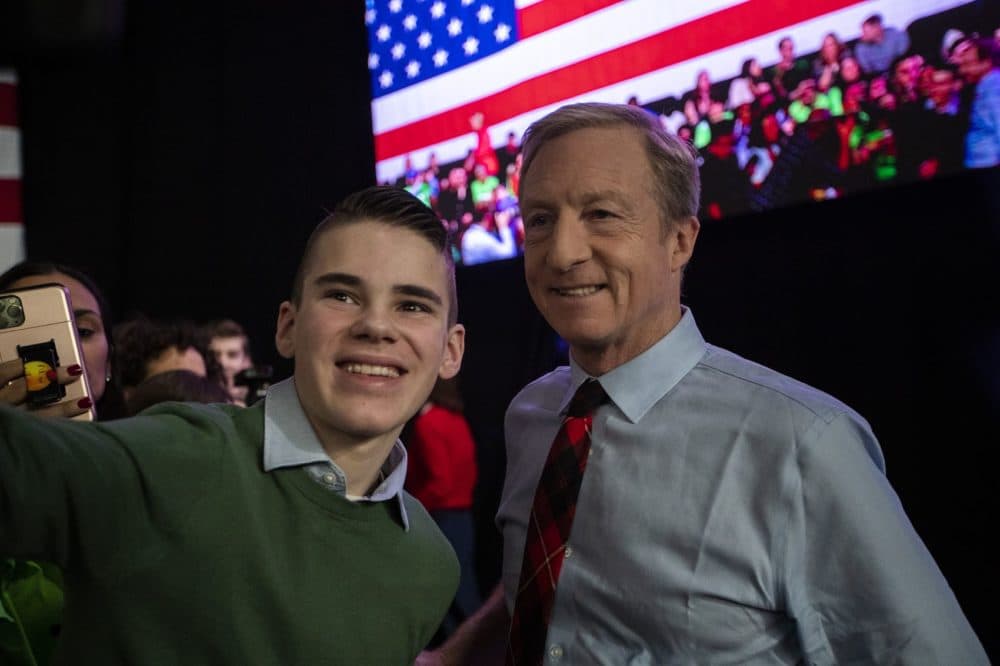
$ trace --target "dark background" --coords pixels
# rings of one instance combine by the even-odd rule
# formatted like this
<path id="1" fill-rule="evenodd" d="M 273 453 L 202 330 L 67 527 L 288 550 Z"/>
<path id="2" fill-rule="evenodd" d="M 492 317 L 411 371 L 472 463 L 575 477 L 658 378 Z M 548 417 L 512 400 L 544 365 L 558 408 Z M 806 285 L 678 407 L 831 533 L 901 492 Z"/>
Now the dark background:
<path id="1" fill-rule="evenodd" d="M 107 292 L 119 316 L 138 310 L 157 317 L 234 318 L 248 327 L 257 361 L 273 364 L 280 378 L 291 369 L 273 353 L 273 324 L 309 230 L 344 193 L 374 183 L 362 2 L 294 2 L 157 3 L 152 0 L 16 0 L 0 10 L 0 64 L 18 67 L 28 257 L 69 262 L 92 274 Z M 991 548 L 997 517 L 995 449 L 1000 442 L 1000 270 L 1000 174 L 996 169 L 885 189 L 849 198 L 705 224 L 687 279 L 685 298 L 707 339 L 833 393 L 867 417 L 884 446 L 889 478 L 991 655 L 1000 655 L 994 612 L 998 589 Z M 469 331 L 463 386 L 468 412 L 480 445 L 480 564 L 484 588 L 498 576 L 499 544 L 491 522 L 503 474 L 502 414 L 517 389 L 558 361 L 552 334 L 530 305 L 518 260 L 459 269 L 461 315 Z"/>

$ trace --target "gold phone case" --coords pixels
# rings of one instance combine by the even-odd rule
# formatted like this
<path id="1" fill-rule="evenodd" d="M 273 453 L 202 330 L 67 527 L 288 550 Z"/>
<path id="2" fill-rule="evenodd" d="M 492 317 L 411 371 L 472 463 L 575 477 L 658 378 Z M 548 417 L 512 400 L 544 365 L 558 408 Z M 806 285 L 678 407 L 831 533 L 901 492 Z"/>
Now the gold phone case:
<path id="1" fill-rule="evenodd" d="M 0 361 L 4 362 L 20 358 L 18 348 L 54 340 L 59 366 L 79 365 L 85 368 L 77 328 L 68 290 L 60 284 L 47 284 L 37 286 L 0 292 Z M 66 396 L 59 401 L 76 402 L 86 396 L 92 398 L 86 371 L 79 380 L 65 386 Z M 97 416 L 93 407 L 86 412 L 73 418 L 77 420 L 93 421 Z"/>

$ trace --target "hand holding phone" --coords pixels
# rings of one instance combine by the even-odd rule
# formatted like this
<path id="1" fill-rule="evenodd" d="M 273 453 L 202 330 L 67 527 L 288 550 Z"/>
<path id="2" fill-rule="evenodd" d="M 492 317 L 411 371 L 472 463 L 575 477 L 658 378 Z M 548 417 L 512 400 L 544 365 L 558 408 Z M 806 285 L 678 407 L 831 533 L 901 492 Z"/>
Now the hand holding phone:
<path id="1" fill-rule="evenodd" d="M 22 405 L 42 415 L 65 416 L 82 420 L 94 420 L 95 414 L 89 385 L 83 366 L 84 361 L 68 291 L 59 284 L 48 284 L 0 293 L 0 400 L 9 404 Z"/>

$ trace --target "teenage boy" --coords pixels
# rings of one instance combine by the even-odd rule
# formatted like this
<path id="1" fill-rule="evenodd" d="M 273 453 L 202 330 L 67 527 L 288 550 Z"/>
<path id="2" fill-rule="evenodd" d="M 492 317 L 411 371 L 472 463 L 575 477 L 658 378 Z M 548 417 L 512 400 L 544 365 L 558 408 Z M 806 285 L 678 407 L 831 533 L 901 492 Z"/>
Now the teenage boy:
<path id="1" fill-rule="evenodd" d="M 294 376 L 270 387 L 266 399 L 248 408 L 170 403 L 133 418 L 100 424 L 43 418 L 0 404 L 0 554 L 51 560 L 66 572 L 66 610 L 59 651 L 63 663 L 409 664 L 432 637 L 455 593 L 459 569 L 452 549 L 419 503 L 403 491 L 407 453 L 397 438 L 404 424 L 425 402 L 437 378 L 456 375 L 464 350 L 464 328 L 457 322 L 454 275 L 443 227 L 431 210 L 402 190 L 378 187 L 350 195 L 312 232 L 296 275 L 290 299 L 279 306 L 276 337 L 279 353 L 294 360 Z M 0 403 L 24 402 L 24 374 L 17 361 L 0 365 Z"/>

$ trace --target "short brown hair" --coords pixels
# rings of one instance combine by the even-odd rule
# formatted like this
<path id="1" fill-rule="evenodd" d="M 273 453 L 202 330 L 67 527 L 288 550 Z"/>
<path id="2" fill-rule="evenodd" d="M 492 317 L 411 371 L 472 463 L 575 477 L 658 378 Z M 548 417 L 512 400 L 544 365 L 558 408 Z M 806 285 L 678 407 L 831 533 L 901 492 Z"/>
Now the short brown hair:
<path id="1" fill-rule="evenodd" d="M 248 356 L 250 355 L 249 342 L 248 336 L 242 326 L 232 319 L 221 319 L 211 321 L 204 326 L 209 339 L 209 343 L 216 338 L 239 338 L 242 340 L 243 352 Z"/>
<path id="2" fill-rule="evenodd" d="M 296 306 L 300 305 L 304 283 L 314 246 L 320 236 L 332 229 L 363 221 L 372 221 L 413 231 L 426 240 L 439 252 L 447 268 L 448 308 L 448 326 L 457 323 L 458 309 L 454 262 L 448 246 L 448 234 L 442 222 L 433 211 L 417 198 L 405 190 L 392 186 L 373 186 L 351 194 L 344 199 L 318 224 L 309 237 L 292 285 L 291 300 Z"/>
<path id="3" fill-rule="evenodd" d="M 632 127 L 643 137 L 646 153 L 653 178 L 656 196 L 665 226 L 669 228 L 674 221 L 697 215 L 700 193 L 700 179 L 697 164 L 697 153 L 690 143 L 670 133 L 645 110 L 630 105 L 601 103 L 580 103 L 564 106 L 533 123 L 525 132 L 523 140 L 523 161 L 521 169 L 521 181 L 525 183 L 534 158 L 545 143 L 579 129 L 618 127 Z"/>

